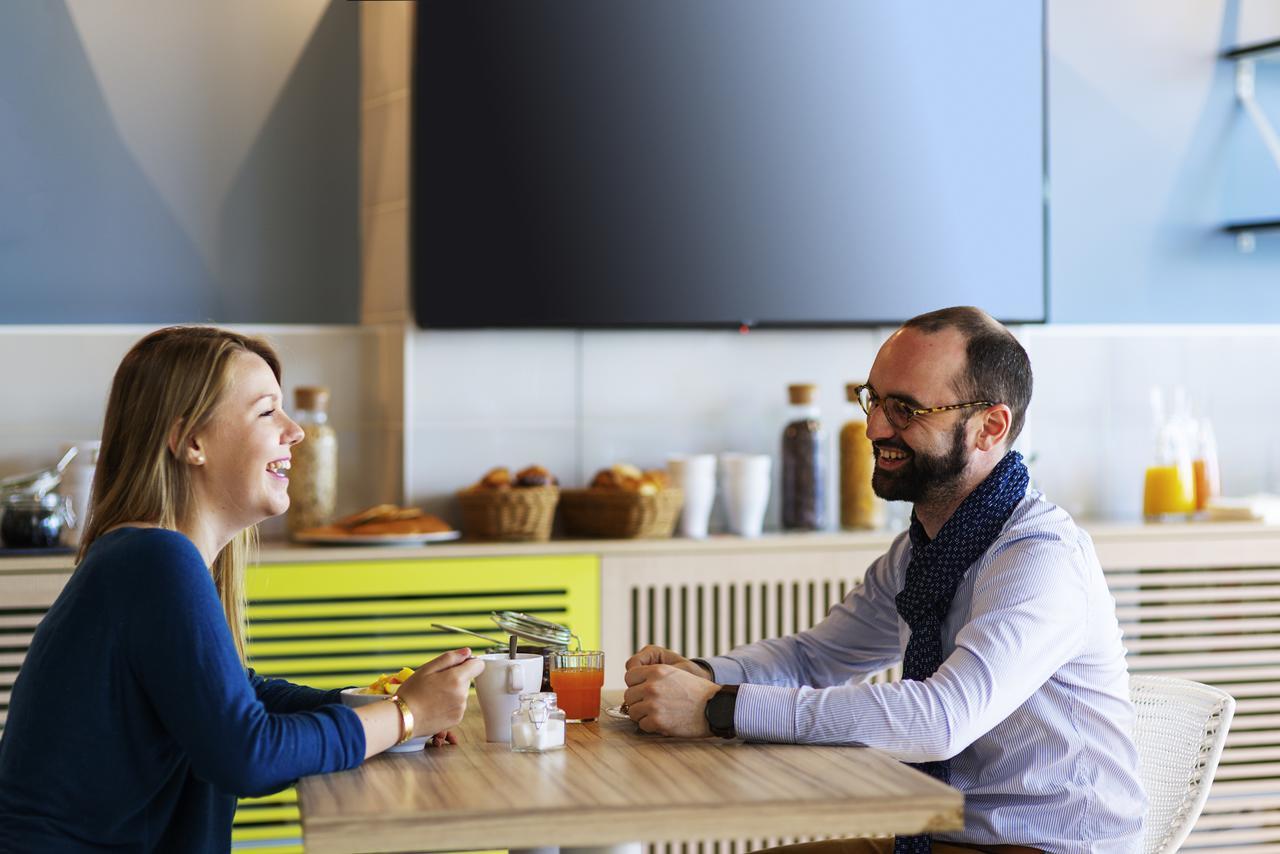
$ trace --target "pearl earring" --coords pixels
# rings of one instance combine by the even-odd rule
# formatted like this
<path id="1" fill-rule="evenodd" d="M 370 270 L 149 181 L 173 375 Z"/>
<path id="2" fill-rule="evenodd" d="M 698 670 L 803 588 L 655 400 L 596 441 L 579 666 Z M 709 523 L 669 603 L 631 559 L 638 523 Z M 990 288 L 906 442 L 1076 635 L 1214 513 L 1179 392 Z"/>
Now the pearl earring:
<path id="1" fill-rule="evenodd" d="M 206 462 L 204 454 L 197 454 L 194 460 L 195 464 L 202 465 Z"/>

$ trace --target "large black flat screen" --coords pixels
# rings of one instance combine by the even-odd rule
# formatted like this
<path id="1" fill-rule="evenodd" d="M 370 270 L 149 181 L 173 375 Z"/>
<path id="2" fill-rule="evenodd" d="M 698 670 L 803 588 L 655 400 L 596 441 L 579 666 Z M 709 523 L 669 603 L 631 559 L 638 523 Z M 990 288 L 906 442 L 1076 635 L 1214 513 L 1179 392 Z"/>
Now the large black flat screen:
<path id="1" fill-rule="evenodd" d="M 416 318 L 423 327 L 805 326 L 889 323 L 947 304 L 978 304 L 1005 321 L 1044 321 L 1043 9 L 1040 3 L 1012 0 L 948 3 L 896 0 L 422 0 L 417 4 L 412 149 L 412 271 Z"/>

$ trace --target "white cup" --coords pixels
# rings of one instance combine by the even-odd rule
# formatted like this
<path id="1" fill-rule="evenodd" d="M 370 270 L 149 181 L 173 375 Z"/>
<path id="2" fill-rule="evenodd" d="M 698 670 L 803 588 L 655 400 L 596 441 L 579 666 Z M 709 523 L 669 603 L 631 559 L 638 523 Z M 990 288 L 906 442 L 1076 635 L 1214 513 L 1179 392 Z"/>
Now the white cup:
<path id="1" fill-rule="evenodd" d="M 772 459 L 769 455 L 759 454 L 725 453 L 720 456 L 720 464 L 723 474 L 723 494 L 727 526 L 730 532 L 745 537 L 757 537 L 761 535 L 771 486 L 771 469 Z"/>
<path id="2" fill-rule="evenodd" d="M 535 692 L 541 690 L 543 658 L 540 654 L 519 653 L 514 661 L 505 653 L 492 653 L 479 656 L 484 664 L 484 669 L 475 679 L 476 690 L 484 720 L 487 742 L 511 742 L 511 715 L 519 707 L 519 694 L 527 692 Z"/>
<path id="3" fill-rule="evenodd" d="M 673 454 L 667 459 L 667 471 L 672 484 L 682 489 L 685 497 L 680 517 L 678 532 L 680 536 L 692 538 L 705 538 L 708 533 L 708 525 L 715 494 L 716 459 L 714 455 L 708 454 L 693 455 Z"/>

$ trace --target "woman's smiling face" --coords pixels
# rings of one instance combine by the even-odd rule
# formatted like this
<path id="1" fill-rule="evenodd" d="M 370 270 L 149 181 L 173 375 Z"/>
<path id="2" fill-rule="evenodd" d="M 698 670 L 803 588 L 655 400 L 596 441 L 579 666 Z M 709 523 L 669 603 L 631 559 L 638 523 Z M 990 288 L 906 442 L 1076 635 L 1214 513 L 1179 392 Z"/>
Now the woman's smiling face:
<path id="1" fill-rule="evenodd" d="M 291 446 L 302 440 L 304 431 L 283 411 L 281 389 L 271 368 L 259 355 L 242 351 L 233 357 L 225 391 L 207 427 L 194 437 L 196 459 L 203 459 L 192 474 L 197 496 L 197 512 L 215 514 L 220 525 L 238 530 L 285 512 L 289 507 L 288 474 Z"/>

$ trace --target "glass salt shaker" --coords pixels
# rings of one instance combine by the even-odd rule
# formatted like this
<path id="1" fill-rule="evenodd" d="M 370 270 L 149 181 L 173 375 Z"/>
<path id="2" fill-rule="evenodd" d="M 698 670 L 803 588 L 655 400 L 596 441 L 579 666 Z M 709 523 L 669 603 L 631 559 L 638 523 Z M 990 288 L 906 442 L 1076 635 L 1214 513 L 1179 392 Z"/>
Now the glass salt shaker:
<path id="1" fill-rule="evenodd" d="M 541 753 L 564 748 L 566 717 L 564 711 L 558 708 L 556 695 L 552 692 L 522 693 L 519 698 L 519 706 L 511 715 L 511 748 L 513 752 Z"/>

